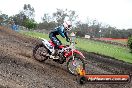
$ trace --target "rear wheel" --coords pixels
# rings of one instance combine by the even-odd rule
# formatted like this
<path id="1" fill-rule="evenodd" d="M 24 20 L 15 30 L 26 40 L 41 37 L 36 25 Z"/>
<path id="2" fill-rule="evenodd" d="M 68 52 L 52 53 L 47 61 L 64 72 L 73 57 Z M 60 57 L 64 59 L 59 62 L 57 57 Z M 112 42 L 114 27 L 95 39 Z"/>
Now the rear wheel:
<path id="1" fill-rule="evenodd" d="M 78 75 L 79 74 L 77 70 L 79 66 L 79 69 L 83 70 L 81 69 L 85 70 L 85 65 L 84 60 L 79 57 L 75 56 L 77 57 L 74 57 L 74 61 L 73 58 L 70 58 L 67 63 L 67 68 L 70 73 L 74 75 Z"/>
<path id="2" fill-rule="evenodd" d="M 48 57 L 46 55 L 48 54 L 48 50 L 47 49 L 43 44 L 38 44 L 40 45 L 36 45 L 33 50 L 33 56 L 36 60 L 40 61 L 44 61 L 48 59 Z"/>

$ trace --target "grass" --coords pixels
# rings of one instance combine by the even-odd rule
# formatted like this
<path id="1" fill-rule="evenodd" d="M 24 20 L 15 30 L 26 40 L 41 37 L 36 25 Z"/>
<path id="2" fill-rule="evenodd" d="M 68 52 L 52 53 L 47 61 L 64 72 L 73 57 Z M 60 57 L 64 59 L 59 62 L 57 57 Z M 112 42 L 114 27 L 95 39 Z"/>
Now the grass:
<path id="1" fill-rule="evenodd" d="M 82 50 L 89 52 L 93 52 L 104 55 L 116 58 L 116 59 L 131 63 L 132 63 L 132 55 L 129 50 L 128 48 L 123 47 L 115 45 L 103 43 L 101 42 L 97 42 L 86 39 L 82 39 L 78 38 L 76 39 L 77 43 L 76 47 Z M 44 34 L 35 32 L 20 32 L 26 35 L 38 38 L 44 38 L 49 40 L 48 34 Z M 58 38 L 63 41 L 61 42 L 64 44 L 68 44 L 65 40 L 65 39 L 59 36 Z"/>
<path id="2" fill-rule="evenodd" d="M 119 39 L 120 40 L 116 39 L 118 40 L 112 40 L 110 41 L 115 42 L 127 45 L 127 39 L 121 39 L 123 40 Z"/>
<path id="3" fill-rule="evenodd" d="M 114 57 L 115 58 L 119 60 L 123 60 L 123 61 L 132 63 L 132 55 L 129 50 L 128 48 L 122 47 L 115 45 L 108 44 L 100 42 L 97 42 L 89 40 L 83 39 L 79 39 L 79 42 L 78 47 L 79 47 L 83 50 L 90 52 L 93 52 L 101 54 L 108 56 Z"/>

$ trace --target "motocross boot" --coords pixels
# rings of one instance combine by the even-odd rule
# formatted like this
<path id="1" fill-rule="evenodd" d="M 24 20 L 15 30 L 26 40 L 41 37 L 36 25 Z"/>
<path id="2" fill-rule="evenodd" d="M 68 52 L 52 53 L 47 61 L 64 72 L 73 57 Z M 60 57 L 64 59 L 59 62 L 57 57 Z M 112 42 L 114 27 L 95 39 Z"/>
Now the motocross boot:
<path id="1" fill-rule="evenodd" d="M 54 57 L 55 55 L 54 59 L 59 59 L 58 53 L 59 55 L 59 49 L 55 49 Z"/>
<path id="2" fill-rule="evenodd" d="M 59 59 L 59 55 L 58 57 L 59 53 L 59 46 L 55 46 L 55 51 L 53 55 L 54 56 L 56 56 L 52 59 L 57 59 L 55 60 Z"/>

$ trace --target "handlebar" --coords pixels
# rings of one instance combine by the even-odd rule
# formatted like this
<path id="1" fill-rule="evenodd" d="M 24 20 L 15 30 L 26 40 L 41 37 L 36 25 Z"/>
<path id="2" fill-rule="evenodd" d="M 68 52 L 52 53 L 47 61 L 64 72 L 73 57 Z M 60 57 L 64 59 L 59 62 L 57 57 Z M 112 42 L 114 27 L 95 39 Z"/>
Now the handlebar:
<path id="1" fill-rule="evenodd" d="M 65 48 L 64 46 L 63 50 L 67 50 L 65 51 L 72 49 L 73 48 L 72 45 L 73 47 L 75 43 L 76 45 L 77 43 L 78 42 L 71 42 L 70 40 L 70 45 L 65 45 Z M 74 44 L 73 45 L 72 44 L 72 43 Z"/>
<path id="2" fill-rule="evenodd" d="M 72 43 L 77 44 L 77 42 L 74 42 L 70 41 L 70 45 Z"/>
<path id="3" fill-rule="evenodd" d="M 77 42 L 75 42 L 75 38 L 70 37 L 70 42 L 69 40 L 70 44 L 72 44 L 70 43 L 77 44 Z"/>

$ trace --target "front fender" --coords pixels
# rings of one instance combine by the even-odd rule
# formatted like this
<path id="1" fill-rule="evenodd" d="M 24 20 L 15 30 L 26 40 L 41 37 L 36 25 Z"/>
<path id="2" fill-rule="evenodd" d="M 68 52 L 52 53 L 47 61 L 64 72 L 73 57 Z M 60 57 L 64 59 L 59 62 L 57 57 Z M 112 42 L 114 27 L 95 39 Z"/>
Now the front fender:
<path id="1" fill-rule="evenodd" d="M 86 57 L 79 51 L 78 50 L 74 50 L 73 52 L 80 55 L 83 59 L 84 58 Z"/>
<path id="2" fill-rule="evenodd" d="M 75 53 L 80 55 L 82 58 L 86 58 L 85 57 L 81 52 L 77 50 L 73 50 L 73 54 L 75 54 Z M 72 56 L 72 51 L 68 52 L 70 53 L 66 53 L 63 55 L 67 58 L 71 56 Z"/>

